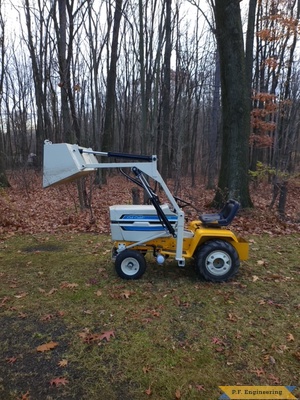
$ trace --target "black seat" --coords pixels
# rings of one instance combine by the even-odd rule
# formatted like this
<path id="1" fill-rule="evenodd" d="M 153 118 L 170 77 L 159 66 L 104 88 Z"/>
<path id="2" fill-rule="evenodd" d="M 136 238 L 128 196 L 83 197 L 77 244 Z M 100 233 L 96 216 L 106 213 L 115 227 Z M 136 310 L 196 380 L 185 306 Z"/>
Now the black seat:
<path id="1" fill-rule="evenodd" d="M 230 198 L 225 205 L 219 213 L 211 214 L 203 214 L 199 216 L 200 220 L 205 226 L 212 227 L 217 227 L 226 226 L 230 224 L 237 213 L 240 207 L 240 203 L 235 200 L 231 199 Z"/>

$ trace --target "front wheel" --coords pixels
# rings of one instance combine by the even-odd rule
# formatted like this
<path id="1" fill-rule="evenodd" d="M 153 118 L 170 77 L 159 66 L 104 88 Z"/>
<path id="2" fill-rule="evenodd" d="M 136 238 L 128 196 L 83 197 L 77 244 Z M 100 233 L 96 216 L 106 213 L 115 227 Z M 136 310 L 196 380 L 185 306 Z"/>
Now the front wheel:
<path id="1" fill-rule="evenodd" d="M 115 268 L 117 273 L 122 279 L 133 280 L 138 279 L 145 273 L 146 269 L 146 262 L 144 256 L 140 253 L 136 251 L 130 250 L 124 250 L 117 255 L 115 262 Z"/>
<path id="2" fill-rule="evenodd" d="M 209 241 L 203 244 L 197 251 L 195 255 L 196 266 L 198 273 L 208 281 L 217 282 L 225 282 L 235 276 L 238 271 L 240 264 L 239 257 L 234 247 L 228 242 L 220 240 L 215 240 L 213 241 Z"/>

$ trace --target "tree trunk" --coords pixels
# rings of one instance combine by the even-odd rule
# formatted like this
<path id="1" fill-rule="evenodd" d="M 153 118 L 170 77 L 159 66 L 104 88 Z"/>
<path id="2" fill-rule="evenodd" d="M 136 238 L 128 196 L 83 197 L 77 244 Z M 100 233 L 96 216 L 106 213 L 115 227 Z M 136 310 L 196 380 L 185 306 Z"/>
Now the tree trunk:
<path id="1" fill-rule="evenodd" d="M 67 61 L 67 0 L 58 0 L 59 19 L 59 23 L 57 23 L 55 13 L 54 11 L 57 40 L 58 46 L 58 55 L 59 69 L 60 81 L 59 86 L 61 89 L 61 110 L 63 130 L 63 140 L 69 143 L 75 143 L 76 141 L 75 135 L 72 126 L 71 120 L 69 103 L 68 96 L 69 81 L 70 74 L 68 70 L 70 66 Z"/>
<path id="2" fill-rule="evenodd" d="M 118 46 L 120 24 L 121 20 L 122 12 L 122 0 L 116 0 L 114 19 L 113 31 L 110 62 L 107 77 L 106 100 L 105 116 L 103 137 L 102 138 L 102 145 L 101 147 L 102 151 L 112 151 L 114 142 L 115 130 L 115 92 L 117 72 Z M 107 182 L 107 172 L 104 168 L 98 175 L 97 181 L 100 185 Z M 106 158 L 104 161 L 108 161 Z"/>
<path id="3" fill-rule="evenodd" d="M 219 206 L 225 202 L 227 198 L 234 198 L 240 201 L 242 207 L 252 207 L 249 191 L 248 160 L 250 125 L 250 101 L 245 68 L 245 58 L 243 44 L 243 35 L 239 0 L 223 1 L 225 0 L 215 0 L 216 34 L 220 59 L 221 86 L 222 94 L 222 129 L 223 139 L 221 165 L 217 192 L 214 201 L 215 204 Z"/>
<path id="4" fill-rule="evenodd" d="M 145 66 L 145 53 L 144 48 L 145 44 L 144 35 L 144 25 L 143 6 L 144 0 L 139 0 L 139 53 L 140 75 L 140 79 L 141 101 L 141 148 L 142 153 L 146 153 L 148 148 L 147 143 L 147 132 L 146 134 L 147 126 L 147 109 L 146 88 L 146 81 L 145 77 L 146 73 Z"/>
<path id="5" fill-rule="evenodd" d="M 35 101 L 37 109 L 36 143 L 36 148 L 37 162 L 38 166 L 41 166 L 43 149 L 43 143 L 45 139 L 51 139 L 51 121 L 47 107 L 47 97 L 48 95 L 44 89 L 46 86 L 46 82 L 47 78 L 42 73 L 46 70 L 45 65 L 47 62 L 47 51 L 46 44 L 49 33 L 47 29 L 48 22 L 45 14 L 42 13 L 45 11 L 39 8 L 39 22 L 38 20 L 39 27 L 37 32 L 32 32 L 33 26 L 36 25 L 32 23 L 31 14 L 31 5 L 29 4 L 29 0 L 25 0 L 24 7 L 26 19 L 27 33 L 28 40 L 27 45 L 30 55 L 34 87 Z M 46 26 L 45 37 L 42 31 L 44 31 L 43 26 L 44 20 Z M 37 36 L 39 42 L 34 42 L 33 38 Z M 39 48 L 39 53 L 36 49 Z"/>
<path id="6" fill-rule="evenodd" d="M 216 63 L 214 81 L 213 95 L 212 108 L 210 122 L 210 128 L 208 140 L 208 169 L 207 178 L 208 176 L 207 185 L 207 189 L 213 189 L 215 186 L 215 180 L 217 173 L 217 145 L 218 133 L 220 122 L 220 103 L 219 99 L 220 87 L 220 69 L 219 56 L 217 52 L 216 57 Z"/>
<path id="7" fill-rule="evenodd" d="M 170 92 L 171 58 L 172 45 L 171 42 L 171 0 L 165 0 L 166 14 L 165 24 L 166 38 L 165 42 L 164 65 L 163 73 L 162 92 L 162 105 L 163 115 L 162 148 L 162 175 L 167 179 L 171 174 L 169 163 L 170 161 L 169 147 L 170 129 Z"/>
<path id="8" fill-rule="evenodd" d="M 6 187 L 10 187 L 10 183 L 9 182 L 5 171 L 4 154 L 4 150 L 3 141 L 2 132 L 0 132 L 0 188 Z M 0 101 L 1 103 L 1 99 Z"/>
<path id="9" fill-rule="evenodd" d="M 0 107 L 2 102 L 3 88 L 4 79 L 5 63 L 5 46 L 4 42 L 5 34 L 5 27 L 1 8 L 2 4 L 0 1 L 0 58 L 1 56 L 0 63 L 1 67 L 0 78 Z M 4 156 L 4 150 L 2 132 L 0 132 L 0 187 L 9 187 L 10 185 L 7 178 L 5 171 Z"/>
<path id="10" fill-rule="evenodd" d="M 257 2 L 257 0 L 249 0 L 249 4 L 248 21 L 246 39 L 246 53 L 245 58 L 246 56 L 245 62 L 246 80 L 248 85 L 249 97 L 250 95 L 251 96 L 252 80 L 253 60 L 253 46 L 254 42 L 255 20 L 255 14 Z M 250 102 L 251 101 L 251 97 L 250 98 Z"/>
<path id="11" fill-rule="evenodd" d="M 106 104 L 105 117 L 104 130 L 102 142 L 102 151 L 109 151 L 113 150 L 112 146 L 114 141 L 114 125 L 115 103 L 115 91 L 117 71 L 116 70 L 118 55 L 118 45 L 120 24 L 122 13 L 122 0 L 116 0 L 112 41 L 111 52 L 110 64 L 108 72 L 107 81 Z"/>

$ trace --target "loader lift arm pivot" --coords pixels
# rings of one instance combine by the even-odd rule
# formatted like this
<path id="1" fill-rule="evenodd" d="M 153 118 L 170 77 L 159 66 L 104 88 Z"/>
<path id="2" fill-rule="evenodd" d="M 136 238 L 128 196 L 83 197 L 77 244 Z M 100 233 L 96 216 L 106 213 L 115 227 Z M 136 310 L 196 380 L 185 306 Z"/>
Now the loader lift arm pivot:
<path id="1" fill-rule="evenodd" d="M 144 188 L 148 195 L 151 202 L 155 208 L 158 216 L 162 223 L 168 230 L 173 237 L 176 238 L 176 234 L 174 229 L 160 206 L 159 202 L 156 195 L 152 190 L 148 184 L 144 176 L 138 168 L 134 167 L 132 169 L 133 172 L 140 181 L 143 188 Z"/>

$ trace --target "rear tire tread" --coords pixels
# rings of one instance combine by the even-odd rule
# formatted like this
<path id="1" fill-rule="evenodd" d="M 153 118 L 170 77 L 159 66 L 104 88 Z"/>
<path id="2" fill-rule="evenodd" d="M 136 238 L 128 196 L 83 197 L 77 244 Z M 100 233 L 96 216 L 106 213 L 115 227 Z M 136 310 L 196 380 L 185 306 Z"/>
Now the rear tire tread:
<path id="1" fill-rule="evenodd" d="M 236 250 L 229 242 L 222 240 L 211 240 L 206 242 L 197 250 L 195 254 L 195 258 L 196 268 L 199 275 L 208 281 L 215 282 L 225 282 L 231 279 L 238 273 L 240 262 L 238 254 Z M 209 255 L 213 252 L 217 250 L 226 253 L 230 257 L 231 261 L 231 265 L 230 269 L 223 275 L 215 275 L 208 271 L 206 265 L 206 261 Z"/>

